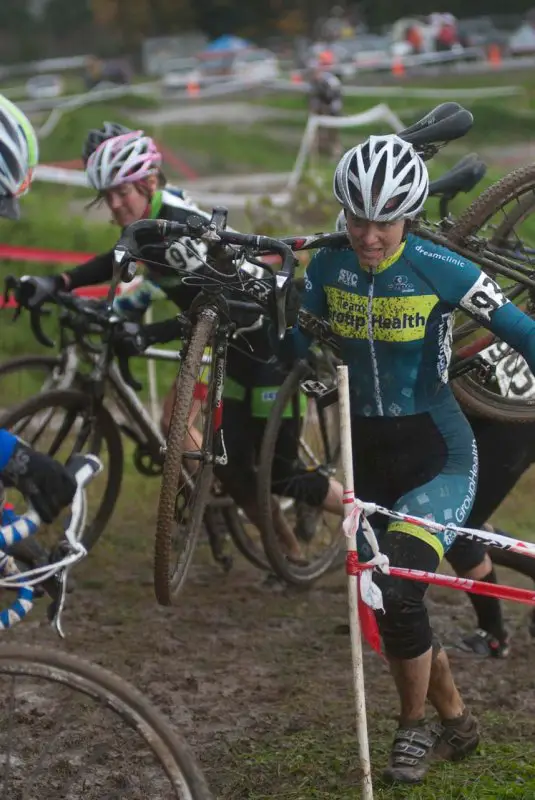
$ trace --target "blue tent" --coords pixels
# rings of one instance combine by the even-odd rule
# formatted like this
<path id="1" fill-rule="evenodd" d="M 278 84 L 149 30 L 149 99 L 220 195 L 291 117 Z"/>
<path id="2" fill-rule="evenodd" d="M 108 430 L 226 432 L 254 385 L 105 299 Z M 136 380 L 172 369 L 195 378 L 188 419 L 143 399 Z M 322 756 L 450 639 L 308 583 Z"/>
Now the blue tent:
<path id="1" fill-rule="evenodd" d="M 207 45 L 203 52 L 205 53 L 212 52 L 235 51 L 251 47 L 251 43 L 239 37 L 231 35 L 223 35 Z"/>

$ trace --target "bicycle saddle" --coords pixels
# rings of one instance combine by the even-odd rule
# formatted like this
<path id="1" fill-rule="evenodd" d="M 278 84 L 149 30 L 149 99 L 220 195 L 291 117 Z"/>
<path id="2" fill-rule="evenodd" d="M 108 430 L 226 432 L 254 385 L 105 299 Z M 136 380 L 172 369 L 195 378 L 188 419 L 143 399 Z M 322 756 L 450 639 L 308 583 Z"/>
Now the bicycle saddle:
<path id="1" fill-rule="evenodd" d="M 412 144 L 418 150 L 427 146 L 448 142 L 463 136 L 469 131 L 473 124 L 474 119 L 472 114 L 457 103 L 453 102 L 447 102 L 441 104 L 412 125 L 398 133 L 399 137 Z"/>
<path id="2" fill-rule="evenodd" d="M 460 192 L 468 192 L 475 187 L 485 174 L 487 169 L 486 165 L 476 153 L 472 153 L 465 156 L 447 172 L 435 180 L 430 183 L 429 192 L 429 196 L 443 196 L 451 198 Z"/>

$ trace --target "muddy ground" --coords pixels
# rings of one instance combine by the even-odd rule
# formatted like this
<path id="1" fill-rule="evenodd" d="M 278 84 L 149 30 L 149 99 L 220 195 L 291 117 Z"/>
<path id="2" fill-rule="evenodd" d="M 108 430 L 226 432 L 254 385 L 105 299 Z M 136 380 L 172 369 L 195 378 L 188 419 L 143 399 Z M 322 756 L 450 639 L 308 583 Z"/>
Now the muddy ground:
<path id="1" fill-rule="evenodd" d="M 126 482 L 115 518 L 96 549 L 77 570 L 77 588 L 70 597 L 64 621 L 68 639 L 62 644 L 43 621 L 44 609 L 42 600 L 29 619 L 7 634 L 5 639 L 49 644 L 93 659 L 135 683 L 168 716 L 193 747 L 202 764 L 215 795 L 223 800 L 246 798 L 358 798 L 357 746 L 355 742 L 349 640 L 335 631 L 347 618 L 345 576 L 339 572 L 309 591 L 297 593 L 266 587 L 261 574 L 236 555 L 234 569 L 227 575 L 211 562 L 205 547 L 200 550 L 178 608 L 161 608 L 153 598 L 151 562 L 157 484 L 131 476 Z M 528 638 L 525 607 L 507 607 L 515 647 L 509 660 L 483 662 L 452 656 L 457 679 L 468 703 L 482 717 L 486 738 L 485 749 L 469 765 L 435 767 L 432 786 L 451 785 L 451 791 L 437 795 L 438 787 L 426 794 L 394 793 L 377 783 L 377 797 L 535 797 L 534 747 L 535 721 L 534 666 L 535 645 Z M 395 722 L 396 705 L 387 669 L 377 656 L 366 650 L 365 665 L 373 760 L 377 781 Z M 443 590 L 431 593 L 432 616 L 444 643 L 451 643 L 474 622 L 463 593 Z M 506 769 L 513 770 L 523 794 L 472 792 L 471 782 L 484 776 L 499 787 Z M 499 772 L 496 753 L 506 758 L 507 765 Z M 503 571 L 502 578 L 509 580 L 515 577 Z"/>

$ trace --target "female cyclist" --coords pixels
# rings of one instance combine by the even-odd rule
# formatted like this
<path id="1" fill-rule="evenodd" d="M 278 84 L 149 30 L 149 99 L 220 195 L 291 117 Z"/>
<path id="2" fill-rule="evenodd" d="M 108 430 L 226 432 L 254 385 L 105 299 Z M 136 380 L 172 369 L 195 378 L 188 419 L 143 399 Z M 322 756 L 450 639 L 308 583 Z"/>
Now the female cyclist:
<path id="1" fill-rule="evenodd" d="M 428 193 L 429 180 L 426 166 L 411 146 L 395 135 L 375 136 L 348 151 L 341 159 L 334 174 L 334 194 L 345 213 L 350 247 L 344 250 L 320 250 L 307 267 L 303 305 L 308 312 L 327 320 L 340 341 L 342 358 L 349 365 L 355 480 L 357 496 L 396 510 L 445 523 L 463 524 L 469 516 L 477 485 L 478 455 L 474 436 L 447 383 L 454 309 L 461 307 L 523 355 L 531 369 L 535 369 L 535 324 L 506 299 L 498 285 L 469 261 L 410 233 L 410 222 L 422 210 Z M 400 700 L 401 712 L 385 778 L 405 782 L 422 781 L 432 757 L 454 760 L 466 756 L 478 746 L 478 723 L 468 711 L 455 685 L 445 651 L 433 635 L 424 601 L 426 585 L 381 574 L 373 578 L 382 590 L 385 612 L 376 615 Z M 437 534 L 415 525 L 382 519 L 376 521 L 382 550 L 393 565 L 435 571 L 454 536 Z M 442 722 L 437 734 L 425 722 L 426 697 L 432 702 Z M 309 343 L 296 333 L 296 347 L 304 349 Z"/>

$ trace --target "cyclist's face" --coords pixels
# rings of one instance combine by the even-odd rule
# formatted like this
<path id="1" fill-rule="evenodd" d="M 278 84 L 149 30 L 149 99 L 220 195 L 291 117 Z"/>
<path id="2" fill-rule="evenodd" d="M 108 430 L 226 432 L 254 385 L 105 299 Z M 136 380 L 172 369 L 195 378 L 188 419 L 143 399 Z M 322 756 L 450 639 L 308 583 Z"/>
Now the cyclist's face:
<path id="1" fill-rule="evenodd" d="M 403 240 L 405 228 L 405 220 L 400 220 L 389 222 L 374 222 L 362 219 L 346 212 L 347 229 L 351 245 L 357 256 L 361 265 L 373 268 L 378 266 L 382 261 L 395 253 Z"/>
<path id="2" fill-rule="evenodd" d="M 157 180 L 154 176 L 150 176 L 145 182 L 136 184 L 132 183 L 127 183 L 110 190 L 104 193 L 104 199 L 112 214 L 114 221 L 122 228 L 143 218 L 147 210 L 149 199 L 152 195 L 156 187 Z"/>

